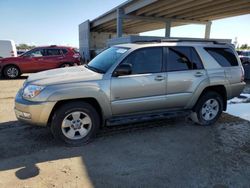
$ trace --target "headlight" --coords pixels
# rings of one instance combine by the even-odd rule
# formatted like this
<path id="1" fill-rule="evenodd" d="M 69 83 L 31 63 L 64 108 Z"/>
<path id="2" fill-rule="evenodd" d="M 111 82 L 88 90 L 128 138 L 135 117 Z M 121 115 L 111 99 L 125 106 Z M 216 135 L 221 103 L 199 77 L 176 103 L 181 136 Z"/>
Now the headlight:
<path id="1" fill-rule="evenodd" d="M 25 87 L 23 91 L 23 97 L 27 99 L 33 98 L 38 95 L 40 94 L 40 93 L 44 88 L 44 86 L 33 85 L 29 85 Z"/>

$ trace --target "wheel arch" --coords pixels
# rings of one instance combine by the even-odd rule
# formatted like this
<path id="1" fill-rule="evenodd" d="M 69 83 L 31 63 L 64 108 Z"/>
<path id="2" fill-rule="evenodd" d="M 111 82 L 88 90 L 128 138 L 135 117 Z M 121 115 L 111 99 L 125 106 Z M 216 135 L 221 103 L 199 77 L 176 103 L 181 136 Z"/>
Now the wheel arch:
<path id="1" fill-rule="evenodd" d="M 61 66 L 65 64 L 70 64 L 72 66 L 75 64 L 71 62 L 63 62 L 59 65 L 59 67 L 63 67 Z"/>
<path id="2" fill-rule="evenodd" d="M 4 69 L 9 66 L 13 66 L 17 67 L 21 75 L 22 73 L 22 71 L 20 67 L 14 63 L 9 63 L 11 64 L 7 64 L 3 65 L 2 69 L 1 70 L 1 76 L 4 72 Z"/>
<path id="3" fill-rule="evenodd" d="M 209 86 L 205 88 L 204 88 L 196 102 L 193 108 L 194 109 L 195 109 L 199 100 L 203 95 L 209 91 L 212 91 L 218 93 L 220 96 L 221 94 L 221 96 L 223 100 L 223 110 L 226 111 L 227 107 L 227 93 L 226 89 L 224 85 L 212 85 L 214 86 Z"/>
<path id="4" fill-rule="evenodd" d="M 79 101 L 85 102 L 93 106 L 96 110 L 97 111 L 100 118 L 100 122 L 104 123 L 103 111 L 100 105 L 96 99 L 94 98 L 89 97 L 87 98 L 70 99 L 61 100 L 56 103 L 53 108 L 50 114 L 48 121 L 48 123 L 47 123 L 49 127 L 51 126 L 51 122 L 54 114 L 56 110 L 56 109 L 60 108 L 60 106 L 67 104 L 67 103 Z"/>

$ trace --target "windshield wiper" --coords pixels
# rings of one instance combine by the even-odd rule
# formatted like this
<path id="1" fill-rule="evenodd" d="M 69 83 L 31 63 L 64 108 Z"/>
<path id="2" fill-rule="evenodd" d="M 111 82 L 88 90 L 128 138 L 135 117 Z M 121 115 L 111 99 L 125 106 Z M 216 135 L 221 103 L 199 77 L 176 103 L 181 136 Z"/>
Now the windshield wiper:
<path id="1" fill-rule="evenodd" d="M 106 73 L 102 70 L 88 65 L 85 65 L 85 67 L 93 71 L 99 73 L 103 73 L 101 74 Z"/>

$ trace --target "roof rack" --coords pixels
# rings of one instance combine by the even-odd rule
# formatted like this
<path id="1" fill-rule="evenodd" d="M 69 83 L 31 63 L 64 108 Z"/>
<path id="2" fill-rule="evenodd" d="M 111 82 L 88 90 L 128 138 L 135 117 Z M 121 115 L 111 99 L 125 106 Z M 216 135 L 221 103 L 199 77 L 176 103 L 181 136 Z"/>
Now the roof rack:
<path id="1" fill-rule="evenodd" d="M 143 36 L 139 36 L 135 35 L 137 36 L 126 36 L 128 37 L 115 38 L 108 41 L 108 45 L 113 45 L 125 43 L 143 43 L 154 42 L 158 43 L 165 42 L 189 42 L 204 43 L 223 44 L 229 44 L 231 45 L 232 40 L 230 39 L 211 39 L 193 38 L 171 38 L 159 37 Z"/>

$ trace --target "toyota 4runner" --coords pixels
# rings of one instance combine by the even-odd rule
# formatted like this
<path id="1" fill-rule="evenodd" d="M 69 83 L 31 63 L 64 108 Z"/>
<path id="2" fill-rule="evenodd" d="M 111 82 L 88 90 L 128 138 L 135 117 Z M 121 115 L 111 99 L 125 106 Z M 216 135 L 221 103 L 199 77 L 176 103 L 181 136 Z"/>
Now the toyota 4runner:
<path id="1" fill-rule="evenodd" d="M 31 75 L 25 82 L 22 89 L 18 92 L 15 101 L 15 112 L 18 119 L 33 124 L 50 127 L 55 137 L 69 144 L 85 143 L 95 136 L 98 130 L 103 126 L 108 126 L 183 115 L 189 115 L 194 122 L 201 125 L 212 125 L 227 108 L 227 100 L 239 95 L 244 87 L 244 72 L 233 45 L 211 41 L 199 41 L 169 40 L 169 41 L 122 44 L 111 47 L 105 50 L 97 56 L 87 65 L 46 71 Z"/>

